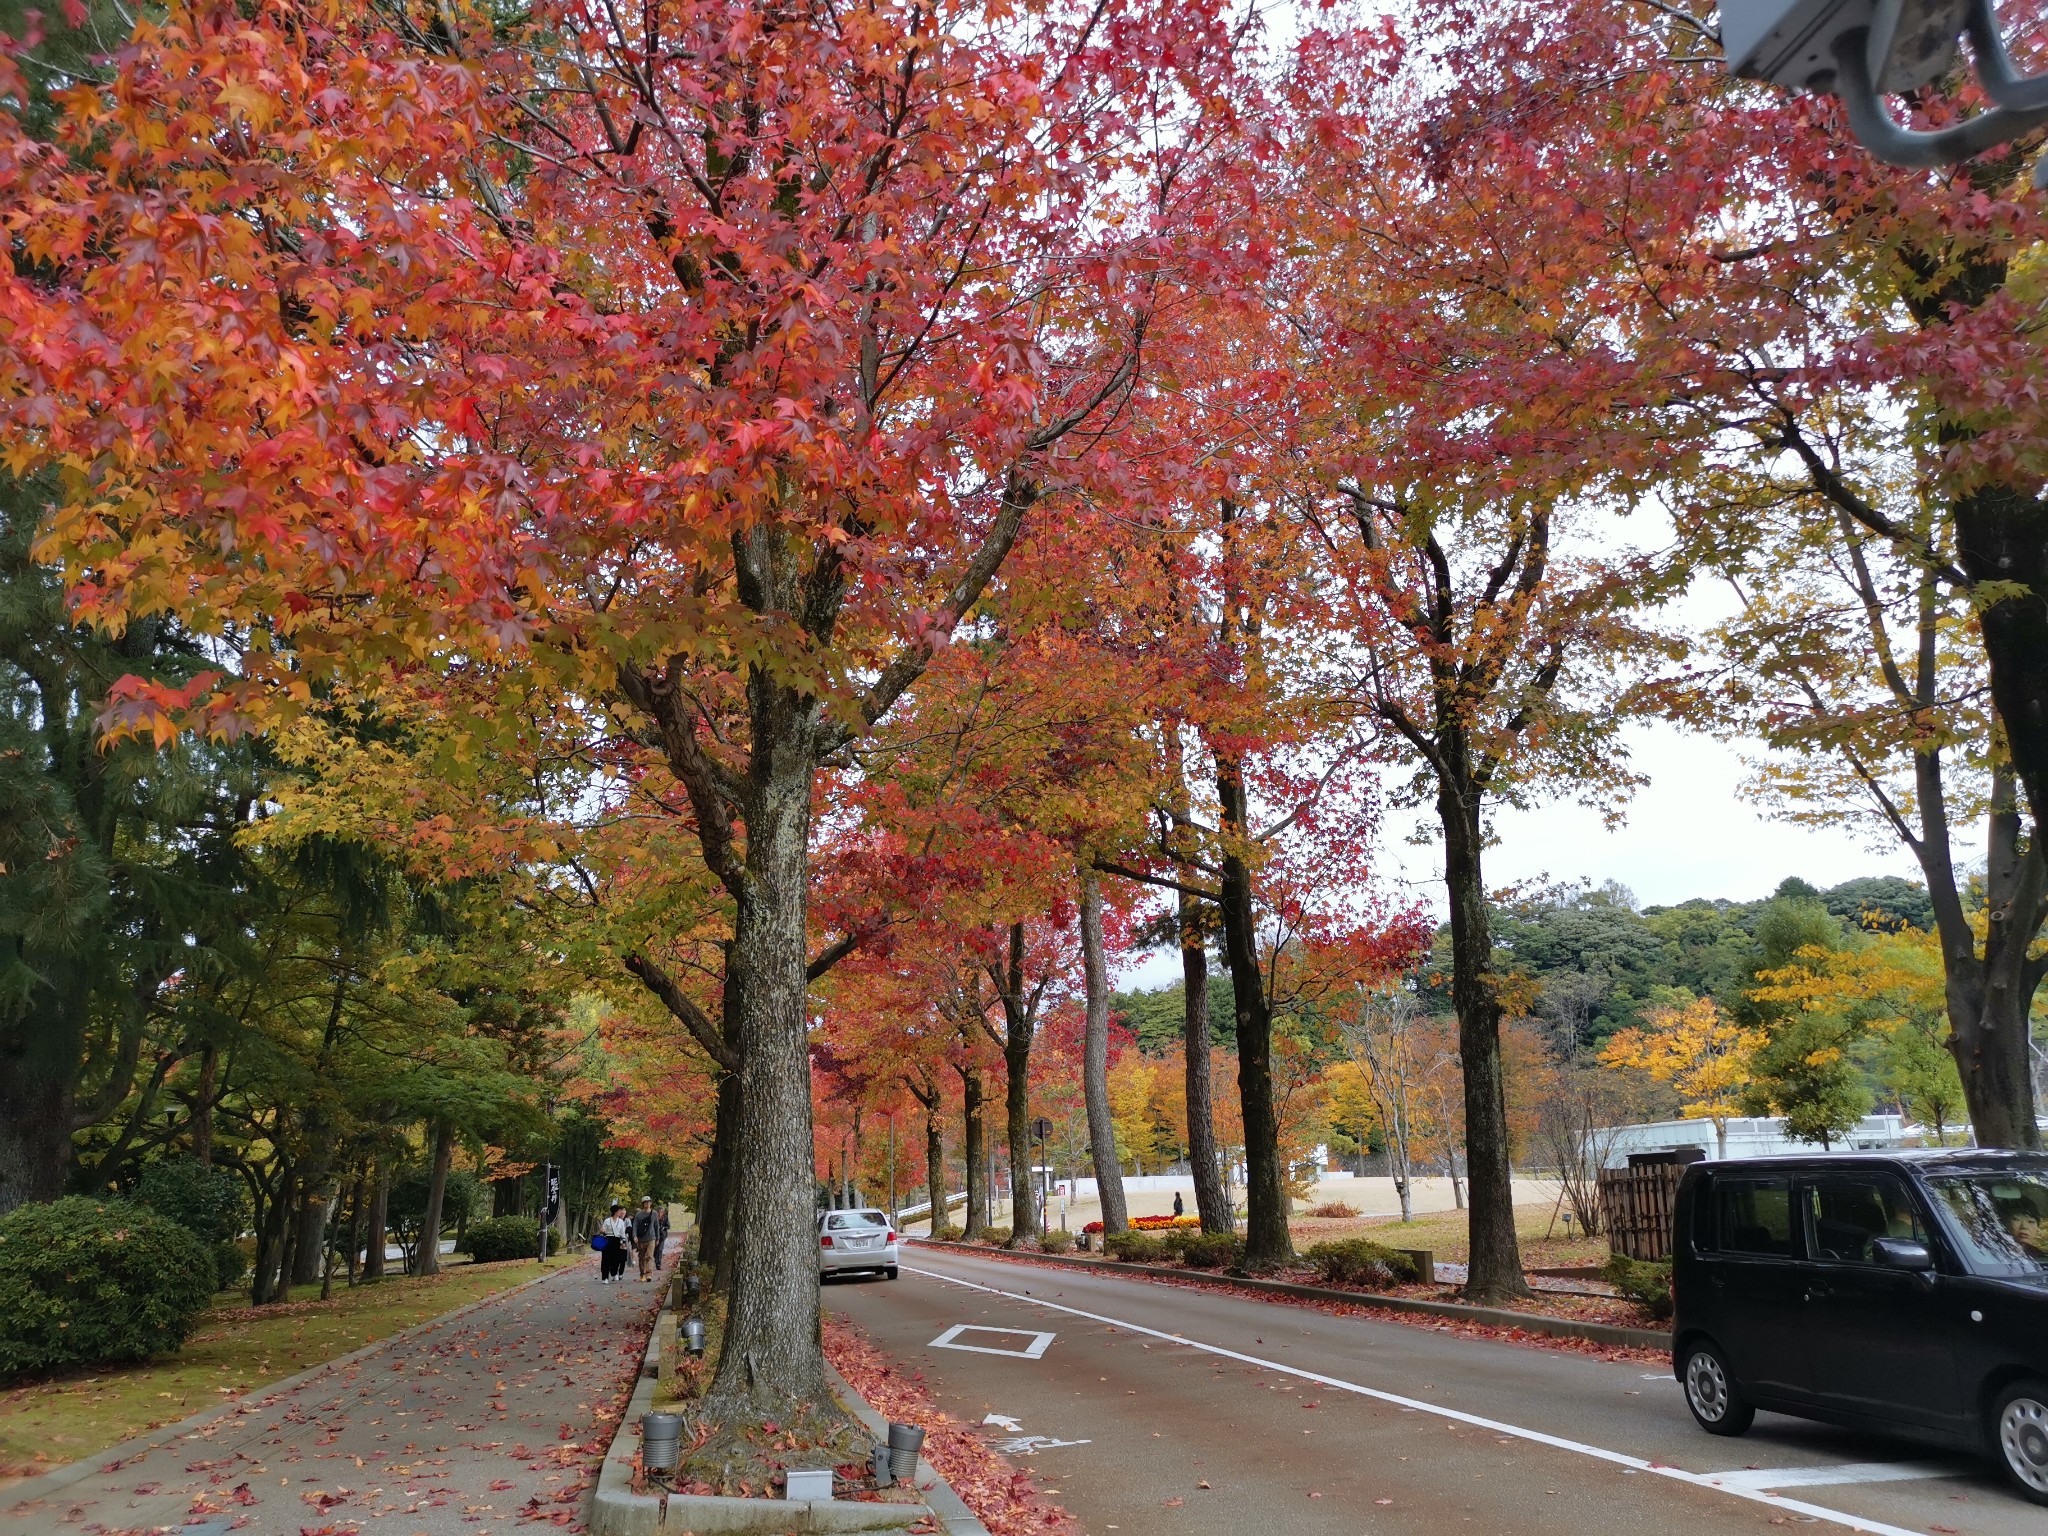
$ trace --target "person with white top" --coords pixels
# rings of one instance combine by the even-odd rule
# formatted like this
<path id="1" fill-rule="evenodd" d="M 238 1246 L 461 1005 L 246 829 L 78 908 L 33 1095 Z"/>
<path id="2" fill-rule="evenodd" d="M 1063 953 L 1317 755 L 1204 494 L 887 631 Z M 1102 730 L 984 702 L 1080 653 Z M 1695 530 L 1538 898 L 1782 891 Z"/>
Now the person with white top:
<path id="1" fill-rule="evenodd" d="M 599 1232 L 606 1239 L 601 1258 L 601 1282 L 607 1284 L 622 1277 L 630 1248 L 629 1225 L 624 1215 L 624 1206 L 614 1202 L 607 1218 L 600 1223 Z"/>

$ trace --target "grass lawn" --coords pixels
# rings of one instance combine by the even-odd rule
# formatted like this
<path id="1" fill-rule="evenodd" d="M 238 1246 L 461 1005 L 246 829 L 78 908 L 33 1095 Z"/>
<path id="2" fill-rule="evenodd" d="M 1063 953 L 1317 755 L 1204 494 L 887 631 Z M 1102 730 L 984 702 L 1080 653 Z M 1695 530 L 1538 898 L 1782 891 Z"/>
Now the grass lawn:
<path id="1" fill-rule="evenodd" d="M 0 1391 L 0 1480 L 47 1471 L 289 1376 L 533 1278 L 540 1268 L 529 1260 L 485 1265 L 456 1263 L 436 1277 L 396 1278 L 350 1291 L 338 1284 L 333 1299 L 322 1304 L 317 1286 L 293 1288 L 291 1302 L 250 1308 L 238 1293 L 223 1293 L 180 1352 L 149 1363 L 60 1377 Z M 567 1252 L 548 1261 L 550 1271 L 585 1261 L 588 1254 Z"/>
<path id="2" fill-rule="evenodd" d="M 1430 1249 L 1439 1260 L 1464 1263 L 1470 1254 L 1467 1212 L 1455 1210 L 1423 1215 L 1405 1223 L 1391 1217 L 1317 1218 L 1296 1215 L 1289 1221 L 1297 1251 L 1331 1238 L 1363 1236 L 1392 1247 Z M 1561 1216 L 1553 1229 L 1551 1203 L 1516 1206 L 1516 1221 L 1524 1266 L 1549 1267 L 1602 1263 L 1609 1252 L 1605 1237 L 1566 1239 Z"/>

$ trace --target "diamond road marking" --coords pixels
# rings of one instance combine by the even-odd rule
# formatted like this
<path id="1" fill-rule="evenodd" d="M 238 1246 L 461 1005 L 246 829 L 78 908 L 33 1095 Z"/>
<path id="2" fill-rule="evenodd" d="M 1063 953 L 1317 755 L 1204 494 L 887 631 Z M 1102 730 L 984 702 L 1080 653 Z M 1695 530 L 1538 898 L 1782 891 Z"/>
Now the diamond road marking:
<path id="1" fill-rule="evenodd" d="M 1955 1466 L 1929 1462 L 1895 1462 L 1736 1470 L 1701 1474 L 1701 1480 L 1711 1486 L 1760 1491 L 1796 1487 L 1815 1487 L 1904 1481 L 1962 1476 L 1965 1470 Z"/>
<path id="2" fill-rule="evenodd" d="M 1034 1360 L 1041 1358 L 1055 1337 L 1055 1333 L 957 1324 L 932 1341 L 928 1347 L 941 1348 Z M 961 1335 L 970 1333 L 1005 1335 L 1032 1341 L 1022 1349 L 997 1347 L 957 1342 Z"/>

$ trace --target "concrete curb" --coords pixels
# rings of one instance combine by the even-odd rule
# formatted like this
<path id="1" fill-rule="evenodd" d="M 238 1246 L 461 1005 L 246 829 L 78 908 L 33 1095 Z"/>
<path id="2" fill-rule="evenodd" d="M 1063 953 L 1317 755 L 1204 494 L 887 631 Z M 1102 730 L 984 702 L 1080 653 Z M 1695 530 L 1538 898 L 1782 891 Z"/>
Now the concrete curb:
<path id="1" fill-rule="evenodd" d="M 104 1470 L 115 1470 L 129 1460 L 178 1439 L 194 1436 L 205 1428 L 234 1415 L 258 1412 L 277 1396 L 295 1390 L 327 1372 L 345 1369 L 426 1329 L 449 1323 L 485 1306 L 506 1299 L 542 1281 L 567 1272 L 567 1267 L 540 1275 L 484 1297 L 268 1385 L 257 1387 L 241 1396 L 43 1474 L 14 1483 L 0 1483 L 0 1506 L 45 1498 Z"/>
<path id="2" fill-rule="evenodd" d="M 1201 1271 L 990 1248 L 916 1237 L 915 1244 L 963 1254 L 1045 1266 L 1221 1287 L 1235 1287 L 1302 1299 L 1341 1302 L 1362 1308 L 1428 1316 L 1517 1329 L 1542 1336 L 1575 1339 L 1615 1346 L 1669 1351 L 1673 1338 L 1668 1332 L 1562 1319 L 1504 1309 L 1395 1297 L 1253 1277 L 1237 1277 Z"/>
<path id="3" fill-rule="evenodd" d="M 950 1536 L 991 1536 L 985 1526 L 952 1488 L 921 1456 L 914 1480 L 940 1524 Z M 828 1381 L 841 1402 L 880 1442 L 887 1439 L 887 1421 L 865 1401 L 828 1360 L 826 1366 Z"/>
<path id="4" fill-rule="evenodd" d="M 934 1517 L 951 1536 L 990 1536 L 957 1494 L 920 1458 L 917 1482 L 926 1504 L 874 1504 L 843 1500 L 796 1501 L 728 1496 L 636 1493 L 632 1487 L 638 1450 L 640 1416 L 652 1410 L 658 1383 L 652 1370 L 644 1370 L 608 1452 L 586 1513 L 589 1536 L 670 1536 L 684 1532 L 699 1536 L 808 1536 L 812 1533 L 902 1530 L 924 1518 Z M 886 1434 L 886 1423 L 827 1362 L 828 1381 L 844 1406 L 878 1437 Z"/>

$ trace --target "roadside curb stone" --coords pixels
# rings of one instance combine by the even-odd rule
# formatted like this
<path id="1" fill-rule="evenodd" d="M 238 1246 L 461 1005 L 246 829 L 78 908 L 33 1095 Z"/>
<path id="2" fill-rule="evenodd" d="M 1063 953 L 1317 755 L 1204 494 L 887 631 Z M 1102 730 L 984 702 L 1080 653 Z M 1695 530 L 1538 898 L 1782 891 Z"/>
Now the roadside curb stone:
<path id="1" fill-rule="evenodd" d="M 990 1536 L 985 1527 L 944 1480 L 920 1457 L 916 1482 L 926 1504 L 875 1504 L 843 1500 L 800 1501 L 708 1495 L 636 1493 L 632 1488 L 642 1414 L 652 1411 L 657 1385 L 655 1351 L 661 1328 L 659 1319 L 650 1340 L 648 1361 L 601 1469 L 587 1513 L 589 1536 L 751 1536 L 808 1536 L 812 1533 L 903 1530 L 924 1517 L 935 1518 L 949 1536 Z M 873 1434 L 885 1435 L 886 1423 L 827 1361 L 828 1383 L 847 1409 Z"/>
<path id="2" fill-rule="evenodd" d="M 1079 1259 L 1028 1251 L 1006 1250 L 921 1238 L 908 1239 L 918 1245 L 961 1254 L 1096 1273 L 1116 1274 L 1218 1287 L 1233 1287 L 1304 1299 L 1342 1302 L 1358 1307 L 1515 1328 L 1523 1332 L 1624 1347 L 1669 1351 L 1673 1336 L 1665 1331 L 1555 1318 L 1505 1309 L 1396 1297 L 1290 1282 L 1104 1260 Z"/>

